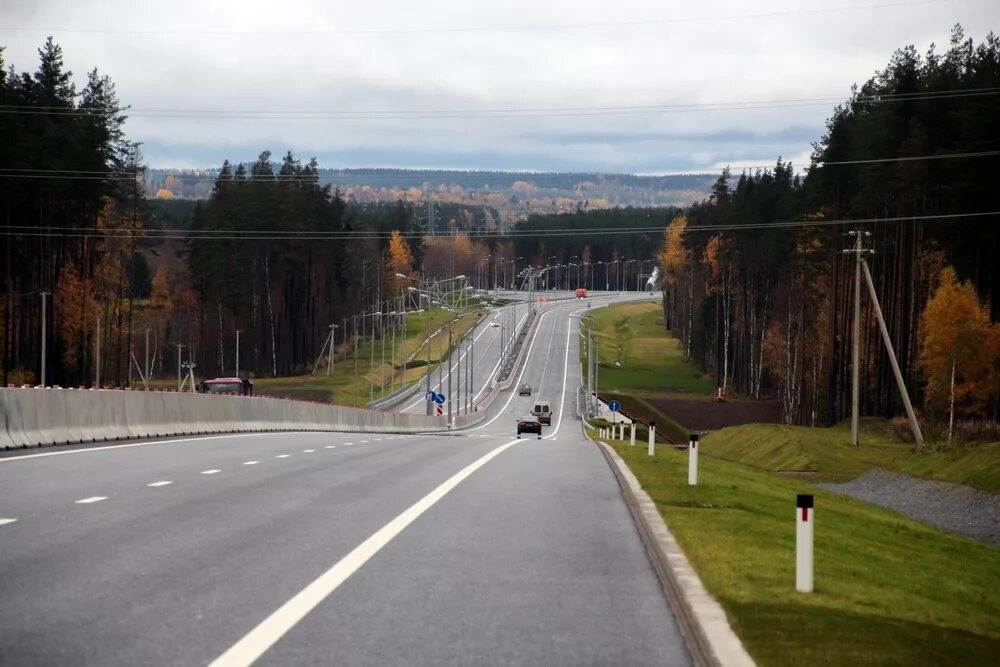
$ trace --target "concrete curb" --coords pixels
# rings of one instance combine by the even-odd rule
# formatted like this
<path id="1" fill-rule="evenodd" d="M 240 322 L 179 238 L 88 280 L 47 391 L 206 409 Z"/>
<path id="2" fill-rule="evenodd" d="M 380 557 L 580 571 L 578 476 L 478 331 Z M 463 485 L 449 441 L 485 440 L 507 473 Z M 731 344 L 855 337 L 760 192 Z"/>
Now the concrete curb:
<path id="1" fill-rule="evenodd" d="M 729 624 L 723 609 L 708 593 L 674 537 L 670 532 L 649 495 L 642 489 L 633 473 L 614 449 L 605 443 L 593 441 L 601 451 L 619 483 L 625 500 L 679 626 L 695 665 L 702 666 L 723 666 L 752 667 L 755 663 Z"/>

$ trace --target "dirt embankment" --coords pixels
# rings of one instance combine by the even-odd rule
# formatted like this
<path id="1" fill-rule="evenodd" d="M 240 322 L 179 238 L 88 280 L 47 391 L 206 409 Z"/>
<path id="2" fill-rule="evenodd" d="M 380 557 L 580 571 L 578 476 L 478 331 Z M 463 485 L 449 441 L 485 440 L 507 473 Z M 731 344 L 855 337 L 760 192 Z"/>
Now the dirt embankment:
<path id="1" fill-rule="evenodd" d="M 780 423 L 781 413 L 779 403 L 771 401 L 729 400 L 722 402 L 700 399 L 674 398 L 654 398 L 646 400 L 658 410 L 685 427 L 693 431 L 713 431 L 729 426 L 751 423 Z"/>

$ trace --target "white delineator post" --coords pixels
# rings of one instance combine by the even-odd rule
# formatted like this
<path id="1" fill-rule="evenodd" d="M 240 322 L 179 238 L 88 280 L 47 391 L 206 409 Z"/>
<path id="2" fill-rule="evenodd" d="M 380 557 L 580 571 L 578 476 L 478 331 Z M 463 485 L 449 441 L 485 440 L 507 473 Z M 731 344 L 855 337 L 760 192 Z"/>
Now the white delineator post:
<path id="1" fill-rule="evenodd" d="M 814 495 L 800 494 L 797 496 L 796 519 L 796 591 L 808 593 L 813 592 L 813 547 Z"/>
<path id="2" fill-rule="evenodd" d="M 688 482 L 692 486 L 697 485 L 698 471 L 698 434 L 690 434 L 689 439 L 689 459 Z"/>
<path id="3" fill-rule="evenodd" d="M 648 455 L 653 457 L 654 453 L 655 433 L 655 421 L 650 421 L 649 426 L 648 449 Z"/>
<path id="4" fill-rule="evenodd" d="M 636 441 L 636 433 L 635 422 L 633 421 L 630 426 L 630 445 L 635 447 Z"/>
<path id="5" fill-rule="evenodd" d="M 624 440 L 624 422 L 622 421 L 623 422 L 619 422 L 619 435 L 618 439 L 620 440 Z"/>

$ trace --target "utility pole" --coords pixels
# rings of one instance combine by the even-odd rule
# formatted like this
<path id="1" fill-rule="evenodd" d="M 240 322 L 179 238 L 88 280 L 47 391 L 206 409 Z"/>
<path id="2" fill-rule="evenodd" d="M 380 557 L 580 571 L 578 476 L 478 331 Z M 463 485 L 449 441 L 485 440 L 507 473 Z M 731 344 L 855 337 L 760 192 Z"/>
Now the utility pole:
<path id="1" fill-rule="evenodd" d="M 43 291 L 40 293 L 41 299 L 41 355 L 40 378 L 40 385 L 45 388 L 47 379 L 46 372 L 46 358 L 47 336 L 46 317 L 47 313 L 46 300 L 50 293 Z"/>
<path id="2" fill-rule="evenodd" d="M 181 388 L 182 384 L 182 374 L 181 376 L 182 368 L 182 348 L 186 346 L 181 343 L 175 343 L 177 350 L 177 386 L 178 392 Z"/>
<path id="3" fill-rule="evenodd" d="M 852 401 L 851 438 L 852 444 L 859 445 L 860 409 L 860 341 L 861 293 L 861 276 L 862 254 L 871 251 L 863 249 L 862 244 L 863 237 L 870 236 L 870 232 L 854 230 L 847 233 L 855 239 L 854 249 L 843 250 L 843 254 L 855 254 L 854 316 L 852 327 Z"/>
<path id="4" fill-rule="evenodd" d="M 144 371 L 143 381 L 144 387 L 147 391 L 149 388 L 149 382 L 148 384 L 150 370 L 149 363 L 149 335 L 151 330 L 147 327 L 145 330 L 145 348 Z"/>
<path id="5" fill-rule="evenodd" d="M 918 448 L 922 448 L 924 444 L 922 434 L 911 403 L 908 394 L 895 354 L 883 316 L 867 263 L 862 260 L 864 275 L 885 346 L 887 350 L 889 359 L 897 384 L 898 389 Z"/>
<path id="6" fill-rule="evenodd" d="M 356 391 L 360 393 L 359 384 L 358 350 L 358 336 L 357 317 L 356 315 L 352 317 L 352 324 L 354 331 L 354 371 Z"/>
<path id="7" fill-rule="evenodd" d="M 100 389 L 101 354 L 101 315 L 96 316 L 95 355 L 95 375 L 94 386 L 96 389 Z"/>
<path id="8" fill-rule="evenodd" d="M 337 343 L 337 324 L 330 324 L 330 350 L 327 354 L 326 361 L 326 374 L 330 376 L 333 372 L 333 350 Z M 238 342 L 239 338 L 236 339 Z M 238 351 L 239 347 L 236 348 Z"/>
<path id="9" fill-rule="evenodd" d="M 240 359 L 240 336 L 241 330 L 237 329 L 235 332 L 236 336 L 235 355 L 235 377 L 240 377 L 240 371 L 239 367 Z"/>

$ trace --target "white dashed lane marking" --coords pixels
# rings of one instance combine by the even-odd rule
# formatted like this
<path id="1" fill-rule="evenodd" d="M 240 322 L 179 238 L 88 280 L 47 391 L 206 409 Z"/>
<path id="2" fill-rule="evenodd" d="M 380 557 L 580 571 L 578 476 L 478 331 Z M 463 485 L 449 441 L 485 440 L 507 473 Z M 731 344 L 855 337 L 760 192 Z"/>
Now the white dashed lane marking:
<path id="1" fill-rule="evenodd" d="M 202 471 L 201 470 L 201 474 L 206 475 L 210 475 L 215 474 L 221 472 L 221 470 L 217 469 L 211 469 Z"/>
<path id="2" fill-rule="evenodd" d="M 280 454 L 275 457 L 276 458 L 287 458 L 291 455 L 285 454 Z"/>
<path id="3" fill-rule="evenodd" d="M 242 464 L 244 465 L 254 465 L 259 463 L 259 461 L 255 460 L 250 460 L 252 461 L 247 461 Z"/>
<path id="4" fill-rule="evenodd" d="M 0 526 L 13 523 L 17 521 L 17 518 L 0 518 Z"/>
<path id="5" fill-rule="evenodd" d="M 313 449 L 307 449 L 303 450 L 303 453 L 313 453 L 316 451 Z"/>
<path id="6" fill-rule="evenodd" d="M 163 480 L 147 484 L 147 487 L 160 487 L 170 485 L 174 482 L 171 481 Z"/>
<path id="7" fill-rule="evenodd" d="M 95 496 L 91 497 L 85 498 L 75 501 L 76 504 L 90 504 L 102 501 L 107 499 L 107 497 L 101 496 Z"/>
<path id="8" fill-rule="evenodd" d="M 369 442 L 368 440 L 364 440 L 360 441 L 361 444 L 365 444 Z M 344 443 L 347 444 L 352 444 L 350 443 Z"/>
<path id="9" fill-rule="evenodd" d="M 336 445 L 330 445 L 326 446 L 326 449 L 335 449 L 336 447 Z"/>

